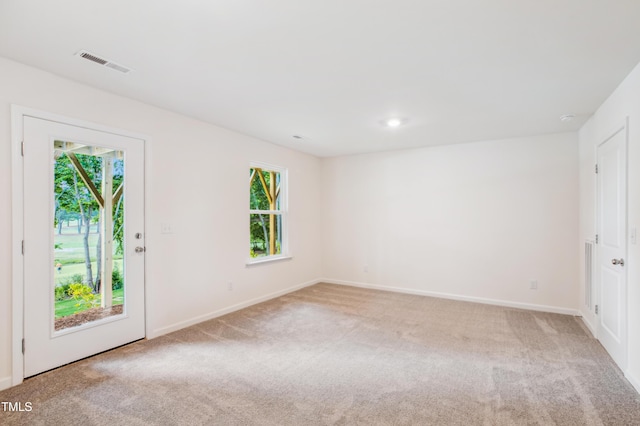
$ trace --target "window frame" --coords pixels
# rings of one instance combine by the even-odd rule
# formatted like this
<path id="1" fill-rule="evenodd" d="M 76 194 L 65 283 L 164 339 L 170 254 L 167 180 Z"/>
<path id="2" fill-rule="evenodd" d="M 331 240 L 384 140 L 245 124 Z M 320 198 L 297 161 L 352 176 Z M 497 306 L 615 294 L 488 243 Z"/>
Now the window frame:
<path id="1" fill-rule="evenodd" d="M 274 254 L 266 255 L 254 258 L 250 257 L 246 260 L 246 265 L 251 265 L 292 258 L 289 251 L 288 214 L 288 170 L 283 167 L 267 163 L 253 161 L 249 163 L 249 169 L 260 169 L 263 171 L 280 173 L 280 187 L 278 197 L 279 210 L 263 210 L 251 208 L 251 181 L 248 188 L 249 220 L 252 214 L 278 215 L 281 217 L 280 226 L 280 232 L 281 242 L 279 254 Z M 251 243 L 251 232 L 249 228 L 248 233 L 248 242 Z"/>

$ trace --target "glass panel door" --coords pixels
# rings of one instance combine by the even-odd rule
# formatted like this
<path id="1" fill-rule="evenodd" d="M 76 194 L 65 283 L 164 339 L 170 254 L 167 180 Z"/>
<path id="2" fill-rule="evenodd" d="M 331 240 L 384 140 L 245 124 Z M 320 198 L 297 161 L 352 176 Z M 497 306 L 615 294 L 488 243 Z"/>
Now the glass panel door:
<path id="1" fill-rule="evenodd" d="M 145 337 L 144 289 L 144 140 L 82 126 L 24 116 L 24 238 L 24 378 Z"/>
<path id="2" fill-rule="evenodd" d="M 54 265 L 53 312 L 55 316 L 55 330 L 59 331 L 123 313 L 124 301 L 124 233 L 125 203 L 123 190 L 125 183 L 123 151 L 75 143 L 68 141 L 54 140 L 53 179 L 54 213 L 53 222 L 54 228 L 53 249 Z"/>

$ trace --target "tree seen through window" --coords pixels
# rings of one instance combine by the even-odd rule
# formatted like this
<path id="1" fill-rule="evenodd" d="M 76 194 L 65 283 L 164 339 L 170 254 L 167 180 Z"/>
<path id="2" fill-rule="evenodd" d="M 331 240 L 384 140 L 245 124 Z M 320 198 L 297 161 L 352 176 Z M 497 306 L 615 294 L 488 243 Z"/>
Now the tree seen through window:
<path id="1" fill-rule="evenodd" d="M 283 253 L 283 223 L 284 211 L 283 206 L 284 190 L 284 177 L 282 171 L 268 170 L 258 167 L 251 167 L 250 173 L 250 258 L 279 255 Z"/>

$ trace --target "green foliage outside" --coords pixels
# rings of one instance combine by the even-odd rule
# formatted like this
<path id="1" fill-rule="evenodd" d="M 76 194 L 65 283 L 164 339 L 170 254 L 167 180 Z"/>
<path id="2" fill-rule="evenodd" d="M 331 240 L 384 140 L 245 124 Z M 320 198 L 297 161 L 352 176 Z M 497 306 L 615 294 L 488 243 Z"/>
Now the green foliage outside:
<path id="1" fill-rule="evenodd" d="M 75 306 L 76 302 L 73 298 L 68 298 L 59 301 L 57 300 L 55 304 L 55 318 L 59 318 L 64 317 L 78 313 L 78 308 Z M 123 297 L 124 289 L 114 290 L 113 295 L 113 305 L 119 305 L 123 304 L 124 295 Z"/>
<path id="2" fill-rule="evenodd" d="M 72 284 L 85 284 L 85 270 L 82 240 L 83 236 L 72 232 L 75 228 L 72 223 L 71 226 L 63 229 L 63 235 L 56 235 L 56 241 L 64 241 L 55 249 L 55 263 L 61 266 L 55 268 L 54 274 L 56 286 L 54 290 L 55 304 L 55 317 L 59 318 L 81 312 L 89 308 L 87 304 L 76 306 L 77 302 L 68 294 L 69 289 Z M 112 273 L 113 305 L 123 304 L 123 281 L 122 270 L 123 264 L 122 255 L 115 255 L 114 266 Z M 89 242 L 95 242 L 98 238 L 97 234 L 91 233 Z M 91 251 L 92 265 L 96 267 L 95 251 Z M 99 294 L 95 294 L 96 300 L 100 300 Z"/>
<path id="3" fill-rule="evenodd" d="M 94 293 L 99 292 L 100 263 L 93 266 L 91 251 L 95 250 L 99 259 L 101 247 L 100 234 L 97 234 L 97 241 L 90 242 L 92 231 L 98 231 L 100 224 L 99 205 L 66 154 L 62 154 L 56 160 L 54 166 L 54 188 L 55 204 L 54 223 L 56 227 L 56 234 L 62 236 L 65 222 L 68 226 L 71 221 L 75 221 L 77 228 L 76 234 L 82 235 L 83 258 L 74 258 L 72 263 L 84 263 L 86 269 L 84 282 L 91 287 Z M 102 167 L 103 159 L 97 156 L 76 154 L 78 161 L 96 187 L 100 189 L 102 182 Z M 117 254 L 122 254 L 123 246 L 123 238 L 124 196 L 120 198 L 113 208 L 114 227 L 113 238 Z M 115 159 L 113 169 L 113 186 L 115 191 L 124 180 L 124 161 Z M 56 240 L 56 248 L 67 249 L 65 242 Z M 67 259 L 57 259 L 56 264 L 66 264 Z"/>
<path id="4" fill-rule="evenodd" d="M 75 314 L 99 305 L 100 301 L 101 252 L 102 248 L 100 225 L 100 207 L 67 154 L 63 153 L 56 158 L 54 165 L 54 195 L 55 201 L 54 220 L 55 230 L 54 253 L 54 273 L 56 285 L 54 292 L 56 318 Z M 113 208 L 114 269 L 112 275 L 113 305 L 123 304 L 123 282 L 122 271 L 124 196 L 120 196 Z M 93 184 L 100 190 L 102 183 L 102 170 L 103 158 L 98 156 L 76 154 L 77 159 Z M 124 181 L 124 164 L 122 160 L 113 159 L 113 188 L 114 192 Z"/>
<path id="5" fill-rule="evenodd" d="M 63 300 L 68 298 L 68 290 L 71 284 L 82 284 L 84 280 L 84 276 L 80 273 L 76 273 L 67 278 L 63 280 L 58 281 L 54 290 L 55 300 Z M 124 285 L 122 274 L 117 266 L 112 272 L 112 290 L 117 290 L 122 289 Z"/>
<path id="6" fill-rule="evenodd" d="M 70 284 L 67 292 L 70 297 L 76 302 L 74 306 L 77 308 L 89 309 L 98 306 L 100 302 L 98 295 L 94 294 L 91 287 L 78 283 Z"/>
<path id="7" fill-rule="evenodd" d="M 123 277 L 119 269 L 115 267 L 112 271 L 112 290 L 118 290 L 123 288 L 124 282 Z"/>
<path id="8" fill-rule="evenodd" d="M 82 284 L 84 278 L 82 274 L 75 274 L 60 284 L 55 287 L 55 317 L 58 318 L 75 314 L 100 305 L 100 295 L 92 292 L 90 287 Z M 112 296 L 112 305 L 118 305 L 123 304 L 124 300 L 124 285 L 122 275 L 119 269 L 115 268 L 112 274 L 112 287 L 113 291 Z"/>
<path id="9" fill-rule="evenodd" d="M 270 229 L 269 214 L 254 213 L 250 215 L 250 257 L 253 258 L 273 254 L 278 254 L 281 252 L 280 248 L 281 244 L 280 237 L 280 216 L 276 214 L 277 220 L 274 229 Z M 250 187 L 250 210 L 269 210 L 270 206 L 267 194 L 260 179 L 256 176 L 252 181 Z M 269 236 L 272 231 L 276 234 L 277 244 L 276 253 L 269 253 Z M 267 170 L 263 174 L 267 187 L 269 187 L 271 177 Z M 275 173 L 276 185 L 279 185 L 280 173 Z M 250 177 L 254 170 L 250 169 Z"/>

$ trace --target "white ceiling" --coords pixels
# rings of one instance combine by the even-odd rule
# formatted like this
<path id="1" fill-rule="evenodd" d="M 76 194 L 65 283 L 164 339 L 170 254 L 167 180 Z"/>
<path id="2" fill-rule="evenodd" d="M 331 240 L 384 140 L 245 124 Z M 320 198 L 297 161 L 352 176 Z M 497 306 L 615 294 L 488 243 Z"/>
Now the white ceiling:
<path id="1" fill-rule="evenodd" d="M 577 130 L 640 60 L 640 0 L 627 0 L 159 0 L 0 0 L 0 55 L 102 89 L 174 111 L 265 140 L 321 156 L 327 156 Z M 125 75 L 75 56 L 82 48 L 135 70 Z M 398 129 L 383 128 L 381 121 L 394 115 L 407 121 Z M 570 113 L 578 116 L 572 122 L 560 122 L 559 116 Z"/>

